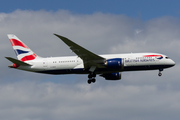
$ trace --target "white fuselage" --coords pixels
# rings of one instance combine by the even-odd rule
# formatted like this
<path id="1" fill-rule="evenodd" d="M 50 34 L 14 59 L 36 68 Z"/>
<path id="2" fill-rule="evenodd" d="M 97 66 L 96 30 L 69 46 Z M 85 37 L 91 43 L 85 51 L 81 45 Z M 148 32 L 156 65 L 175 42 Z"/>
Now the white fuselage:
<path id="1" fill-rule="evenodd" d="M 149 70 L 162 69 L 174 66 L 175 64 L 175 62 L 167 57 L 168 56 L 156 53 L 132 53 L 128 54 L 116 54 L 102 55 L 98 55 L 100 56 L 106 59 L 106 60 L 116 58 L 120 58 L 122 59 L 123 69 L 116 70 L 112 69 L 104 68 L 95 70 L 96 74 L 106 73 L 119 72 L 128 71 L 145 70 Z M 28 61 L 24 61 L 27 63 L 33 65 L 31 66 L 20 66 L 16 69 L 18 69 L 35 72 L 50 74 L 88 74 L 88 70 L 85 69 L 84 66 L 83 60 L 77 56 L 71 56 L 69 57 L 57 57 L 43 58 L 39 58 L 34 60 Z M 152 56 L 155 55 L 157 56 Z"/>
<path id="2" fill-rule="evenodd" d="M 162 75 L 161 71 L 163 71 L 163 69 L 171 67 L 175 65 L 175 62 L 166 56 L 162 54 L 154 53 L 140 53 L 120 54 L 98 55 L 84 48 L 72 41 L 65 37 L 55 34 L 54 35 L 61 39 L 77 56 L 62 57 L 58 57 L 42 58 L 40 57 L 36 54 L 16 36 L 13 34 L 8 34 L 8 37 L 10 41 L 18 59 L 16 59 L 9 57 L 4 57 L 13 63 L 14 64 L 8 66 L 11 68 L 14 68 L 23 70 L 28 71 L 47 74 L 88 74 L 88 84 L 95 83 L 96 79 L 95 78 L 97 74 L 103 77 L 107 80 L 120 80 L 121 78 L 121 72 L 126 71 L 149 70 L 159 70 L 159 74 L 157 75 L 161 76 Z"/>

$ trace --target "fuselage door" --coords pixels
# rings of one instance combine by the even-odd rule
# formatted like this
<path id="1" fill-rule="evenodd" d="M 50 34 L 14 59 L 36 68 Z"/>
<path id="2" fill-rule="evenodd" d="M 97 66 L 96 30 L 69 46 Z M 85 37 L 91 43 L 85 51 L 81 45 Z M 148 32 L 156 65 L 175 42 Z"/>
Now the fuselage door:
<path id="1" fill-rule="evenodd" d="M 47 60 L 43 60 L 43 68 L 46 69 L 47 69 L 48 65 L 48 64 Z"/>

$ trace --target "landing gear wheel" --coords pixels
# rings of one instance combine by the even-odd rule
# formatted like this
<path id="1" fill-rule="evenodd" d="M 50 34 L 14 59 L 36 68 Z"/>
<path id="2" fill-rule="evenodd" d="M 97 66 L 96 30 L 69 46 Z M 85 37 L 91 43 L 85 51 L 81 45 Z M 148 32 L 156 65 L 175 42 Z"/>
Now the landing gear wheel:
<path id="1" fill-rule="evenodd" d="M 90 80 L 86 81 L 89 83 L 87 84 L 91 84 L 92 81 Z"/>
<path id="2" fill-rule="evenodd" d="M 160 73 L 164 70 L 163 69 L 159 69 L 159 73 L 158 76 L 162 76 L 162 73 Z"/>
<path id="3" fill-rule="evenodd" d="M 92 77 L 96 77 L 96 74 L 94 73 L 92 73 Z"/>
<path id="4" fill-rule="evenodd" d="M 91 82 L 95 83 L 96 81 L 95 76 L 96 78 L 96 74 L 93 72 L 91 72 L 88 76 L 89 80 L 86 82 L 89 84 L 93 83 Z"/>
<path id="5" fill-rule="evenodd" d="M 89 79 L 93 77 L 92 74 L 89 74 L 88 77 Z"/>
<path id="6" fill-rule="evenodd" d="M 96 79 L 94 78 L 91 80 L 94 84 L 96 81 Z"/>
<path id="7" fill-rule="evenodd" d="M 88 76 L 88 78 L 96 77 L 96 74 L 94 73 L 90 73 Z"/>
<path id="8" fill-rule="evenodd" d="M 158 76 L 162 76 L 162 73 L 159 73 Z"/>
<path id="9" fill-rule="evenodd" d="M 89 84 L 97 82 L 96 81 L 96 79 L 94 78 L 90 79 L 86 82 Z"/>

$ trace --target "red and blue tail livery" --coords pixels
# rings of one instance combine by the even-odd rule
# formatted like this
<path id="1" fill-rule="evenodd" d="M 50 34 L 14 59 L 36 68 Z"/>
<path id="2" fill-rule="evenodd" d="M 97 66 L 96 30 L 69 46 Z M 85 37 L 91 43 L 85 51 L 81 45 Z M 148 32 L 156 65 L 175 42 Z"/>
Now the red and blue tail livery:
<path id="1" fill-rule="evenodd" d="M 30 49 L 18 38 L 14 35 L 12 34 L 8 34 L 9 39 L 12 45 L 16 55 L 18 59 L 19 60 L 23 61 L 24 63 L 24 61 L 33 60 L 38 56 Z"/>
<path id="2" fill-rule="evenodd" d="M 12 34 L 8 34 L 9 39 L 16 54 L 18 59 L 16 59 L 9 57 L 5 57 L 14 64 L 8 66 L 11 68 L 18 69 L 33 72 L 48 74 L 52 74 L 56 75 L 63 74 L 87 74 L 88 78 L 87 82 L 90 84 L 96 82 L 96 76 L 99 75 L 100 77 L 104 77 L 107 80 L 120 80 L 121 78 L 121 73 L 123 72 L 130 71 L 157 70 L 159 71 L 158 75 L 161 76 L 162 74 L 161 72 L 165 69 L 171 67 L 175 65 L 175 62 L 171 59 L 165 55 L 157 53 L 140 53 L 118 54 L 114 54 L 98 55 L 84 48 L 72 41 L 65 37 L 55 34 L 54 35 L 61 39 L 77 56 L 54 57 L 43 58 L 38 56 L 26 45 L 18 38 L 14 35 Z"/>

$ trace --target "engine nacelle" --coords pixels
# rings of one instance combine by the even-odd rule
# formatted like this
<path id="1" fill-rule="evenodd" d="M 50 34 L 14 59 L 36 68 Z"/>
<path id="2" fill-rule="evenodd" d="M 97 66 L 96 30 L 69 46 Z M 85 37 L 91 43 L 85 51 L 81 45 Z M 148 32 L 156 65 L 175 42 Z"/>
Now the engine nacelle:
<path id="1" fill-rule="evenodd" d="M 105 64 L 108 68 L 113 69 L 118 69 L 122 70 L 124 67 L 124 63 L 122 59 L 123 58 L 113 58 L 115 59 L 110 59 L 106 60 Z"/>
<path id="2" fill-rule="evenodd" d="M 121 72 L 116 72 L 118 73 L 110 73 L 99 75 L 105 78 L 107 80 L 120 80 L 121 78 Z"/>

